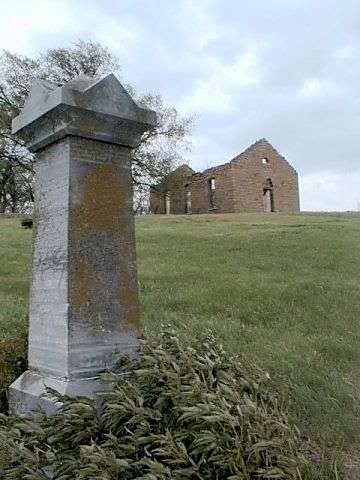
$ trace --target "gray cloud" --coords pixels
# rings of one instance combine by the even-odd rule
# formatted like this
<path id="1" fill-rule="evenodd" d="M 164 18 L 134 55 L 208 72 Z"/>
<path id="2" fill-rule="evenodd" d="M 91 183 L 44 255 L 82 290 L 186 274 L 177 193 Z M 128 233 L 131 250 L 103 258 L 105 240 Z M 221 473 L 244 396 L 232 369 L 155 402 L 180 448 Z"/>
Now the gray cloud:
<path id="1" fill-rule="evenodd" d="M 358 1 L 282 0 L 200 0 L 156 1 L 142 0 L 102 1 L 38 0 L 16 1 L 3 8 L 2 15 L 6 29 L 0 33 L 0 46 L 31 54 L 51 46 L 65 45 L 80 37 L 98 39 L 121 57 L 123 77 L 142 91 L 149 90 L 158 92 L 185 113 L 198 113 L 198 124 L 194 132 L 193 149 L 188 159 L 196 169 L 225 162 L 259 138 L 266 137 L 299 170 L 303 209 L 332 210 L 355 209 L 360 198 L 358 191 L 360 176 L 358 127 L 360 118 L 360 104 L 357 92 L 360 74 L 360 5 Z"/>

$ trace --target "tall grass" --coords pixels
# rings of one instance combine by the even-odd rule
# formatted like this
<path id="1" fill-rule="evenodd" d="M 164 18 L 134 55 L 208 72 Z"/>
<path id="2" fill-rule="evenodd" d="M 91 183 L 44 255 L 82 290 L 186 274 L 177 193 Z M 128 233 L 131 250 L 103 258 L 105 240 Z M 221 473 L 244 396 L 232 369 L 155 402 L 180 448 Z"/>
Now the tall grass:
<path id="1" fill-rule="evenodd" d="M 359 248 L 360 216 L 356 214 L 303 214 L 290 216 L 277 214 L 230 214 L 224 215 L 179 216 L 151 216 L 137 219 L 137 245 L 140 293 L 143 326 L 153 331 L 160 330 L 162 323 L 169 324 L 181 335 L 191 337 L 210 327 L 231 352 L 242 352 L 270 373 L 277 386 L 291 395 L 291 413 L 304 433 L 304 441 L 315 446 L 316 455 L 322 456 L 327 451 L 341 451 L 354 455 L 360 451 L 360 326 L 360 253 Z M 30 232 L 22 229 L 18 220 L 0 219 L 0 338 L 23 336 L 26 323 L 27 300 L 30 254 Z"/>

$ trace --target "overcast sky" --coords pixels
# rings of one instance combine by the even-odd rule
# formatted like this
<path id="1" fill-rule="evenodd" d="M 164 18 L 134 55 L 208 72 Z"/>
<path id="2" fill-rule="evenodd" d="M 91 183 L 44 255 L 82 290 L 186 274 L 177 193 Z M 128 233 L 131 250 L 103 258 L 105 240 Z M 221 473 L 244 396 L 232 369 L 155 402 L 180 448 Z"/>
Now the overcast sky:
<path id="1" fill-rule="evenodd" d="M 360 204 L 360 104 L 358 91 L 360 82 L 360 0 L 86 0 L 7 0 L 1 3 L 0 32 L 0 47 L 32 56 L 49 47 L 68 46 L 79 38 L 99 41 L 120 57 L 123 79 L 133 84 L 138 91 L 151 91 L 160 94 L 183 113 L 196 113 L 197 118 L 192 140 L 192 149 L 186 156 L 193 169 L 200 170 L 229 160 L 259 138 L 265 137 L 298 170 L 302 210 L 356 210 Z"/>

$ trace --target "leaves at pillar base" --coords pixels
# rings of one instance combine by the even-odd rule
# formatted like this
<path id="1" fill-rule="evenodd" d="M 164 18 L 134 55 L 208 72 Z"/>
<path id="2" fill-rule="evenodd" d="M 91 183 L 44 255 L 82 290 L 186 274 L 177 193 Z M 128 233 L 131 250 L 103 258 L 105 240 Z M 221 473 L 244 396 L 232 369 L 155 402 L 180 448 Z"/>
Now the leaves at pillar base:
<path id="1" fill-rule="evenodd" d="M 8 389 L 12 382 L 16 380 L 26 369 L 27 363 L 27 337 L 26 333 L 27 327 L 27 320 L 24 319 L 23 331 L 18 331 L 16 337 L 0 339 L 0 413 L 5 413 L 8 408 Z"/>
<path id="2" fill-rule="evenodd" d="M 122 362 L 123 375 L 112 375 L 107 378 L 114 383 L 114 390 L 103 395 L 104 407 L 99 416 L 91 400 L 62 398 L 63 405 L 56 415 L 49 418 L 43 417 L 34 428 L 26 421 L 12 417 L 0 417 L 0 477 L 5 480 L 53 478 L 58 480 L 83 479 L 101 480 L 130 479 L 144 480 L 169 479 L 297 479 L 305 464 L 299 450 L 299 435 L 295 427 L 289 422 L 285 403 L 271 388 L 268 375 L 242 357 L 228 355 L 210 334 L 192 345 L 182 342 L 171 331 L 161 335 L 149 337 L 141 343 L 139 360 Z"/>

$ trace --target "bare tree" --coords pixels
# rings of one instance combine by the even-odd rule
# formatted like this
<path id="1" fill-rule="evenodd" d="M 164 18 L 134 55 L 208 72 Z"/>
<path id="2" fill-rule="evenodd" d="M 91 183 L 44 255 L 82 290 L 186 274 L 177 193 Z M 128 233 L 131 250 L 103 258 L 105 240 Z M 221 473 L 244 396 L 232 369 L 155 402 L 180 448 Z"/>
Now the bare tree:
<path id="1" fill-rule="evenodd" d="M 0 56 L 0 211 L 22 211 L 32 204 L 33 198 L 32 184 L 34 171 L 33 164 L 34 160 L 33 156 L 20 141 L 11 135 L 11 120 L 19 113 L 29 93 L 31 85 L 35 79 L 44 79 L 62 85 L 78 75 L 98 76 L 111 72 L 120 73 L 119 59 L 112 55 L 106 47 L 94 42 L 79 41 L 73 47 L 51 49 L 34 59 L 5 51 Z M 132 169 L 136 193 L 142 191 L 136 198 L 143 198 L 142 204 L 146 203 L 144 195 L 150 186 L 158 183 L 172 170 L 182 156 L 188 144 L 187 139 L 191 131 L 192 117 L 182 118 L 175 108 L 167 106 L 159 95 L 147 94 L 138 96 L 130 85 L 125 86 L 140 104 L 156 110 L 158 114 L 158 124 L 154 131 L 145 134 L 139 147 L 134 151 Z"/>

